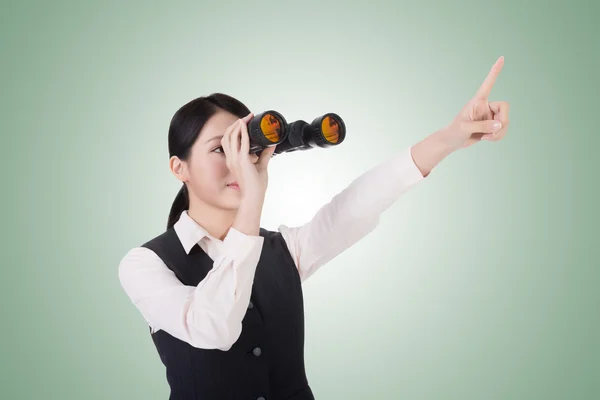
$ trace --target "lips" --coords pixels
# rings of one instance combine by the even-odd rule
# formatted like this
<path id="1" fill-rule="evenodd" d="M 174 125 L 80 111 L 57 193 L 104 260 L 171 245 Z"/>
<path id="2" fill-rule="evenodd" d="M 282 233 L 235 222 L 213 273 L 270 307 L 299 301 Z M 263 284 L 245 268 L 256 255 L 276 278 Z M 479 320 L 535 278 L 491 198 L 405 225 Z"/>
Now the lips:
<path id="1" fill-rule="evenodd" d="M 235 188 L 239 188 L 239 184 L 238 186 L 237 182 L 233 182 L 226 185 L 229 187 Z"/>

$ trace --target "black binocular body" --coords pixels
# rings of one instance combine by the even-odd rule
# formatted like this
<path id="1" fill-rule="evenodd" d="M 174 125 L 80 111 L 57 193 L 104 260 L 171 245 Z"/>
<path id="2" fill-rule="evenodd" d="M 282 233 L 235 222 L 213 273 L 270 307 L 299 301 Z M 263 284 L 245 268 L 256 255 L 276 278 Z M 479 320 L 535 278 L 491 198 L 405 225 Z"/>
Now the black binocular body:
<path id="1" fill-rule="evenodd" d="M 311 149 L 317 147 L 325 148 L 341 144 L 345 138 L 346 128 L 342 119 L 336 113 L 327 113 L 316 118 L 310 123 L 300 120 L 288 123 L 281 114 L 273 110 L 269 110 L 254 116 L 248 124 L 248 131 L 250 142 L 250 153 L 259 153 L 267 147 L 276 146 L 273 156 L 283 153 Z"/>

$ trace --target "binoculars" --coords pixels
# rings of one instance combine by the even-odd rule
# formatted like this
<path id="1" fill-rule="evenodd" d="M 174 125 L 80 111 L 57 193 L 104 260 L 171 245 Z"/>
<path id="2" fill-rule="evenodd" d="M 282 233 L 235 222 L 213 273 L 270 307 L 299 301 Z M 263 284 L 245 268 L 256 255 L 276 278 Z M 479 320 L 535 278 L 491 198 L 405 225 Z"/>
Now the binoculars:
<path id="1" fill-rule="evenodd" d="M 250 154 L 259 153 L 267 147 L 277 146 L 272 156 L 283 153 L 310 149 L 316 147 L 325 148 L 341 144 L 345 138 L 346 128 L 342 119 L 336 113 L 328 113 L 315 118 L 310 124 L 302 120 L 298 120 L 288 123 L 281 114 L 273 110 L 269 110 L 254 116 L 248 124 L 248 131 L 250 142 Z"/>

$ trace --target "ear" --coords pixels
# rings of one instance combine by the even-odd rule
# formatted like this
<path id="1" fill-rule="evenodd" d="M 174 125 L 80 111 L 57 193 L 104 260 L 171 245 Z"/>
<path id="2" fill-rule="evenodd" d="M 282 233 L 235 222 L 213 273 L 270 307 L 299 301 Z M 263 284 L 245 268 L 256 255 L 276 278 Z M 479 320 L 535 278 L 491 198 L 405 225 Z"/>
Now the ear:
<path id="1" fill-rule="evenodd" d="M 176 156 L 172 156 L 169 160 L 169 166 L 174 176 L 183 183 L 189 180 L 188 172 L 187 163 Z"/>

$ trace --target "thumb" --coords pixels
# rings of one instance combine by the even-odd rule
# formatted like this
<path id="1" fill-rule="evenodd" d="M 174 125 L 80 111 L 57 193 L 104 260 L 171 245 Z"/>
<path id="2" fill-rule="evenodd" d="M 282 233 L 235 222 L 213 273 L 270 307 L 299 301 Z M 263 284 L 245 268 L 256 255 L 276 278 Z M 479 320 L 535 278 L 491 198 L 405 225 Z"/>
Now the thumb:
<path id="1" fill-rule="evenodd" d="M 257 162 L 258 165 L 260 169 L 266 169 L 271 158 L 272 158 L 272 154 L 274 153 L 276 146 L 271 146 L 266 148 L 262 151 L 258 161 Z"/>
<path id="2" fill-rule="evenodd" d="M 492 133 L 500 131 L 502 127 L 501 121 L 491 120 L 484 120 L 482 121 L 473 121 L 467 122 L 463 124 L 462 129 L 464 133 Z"/>

